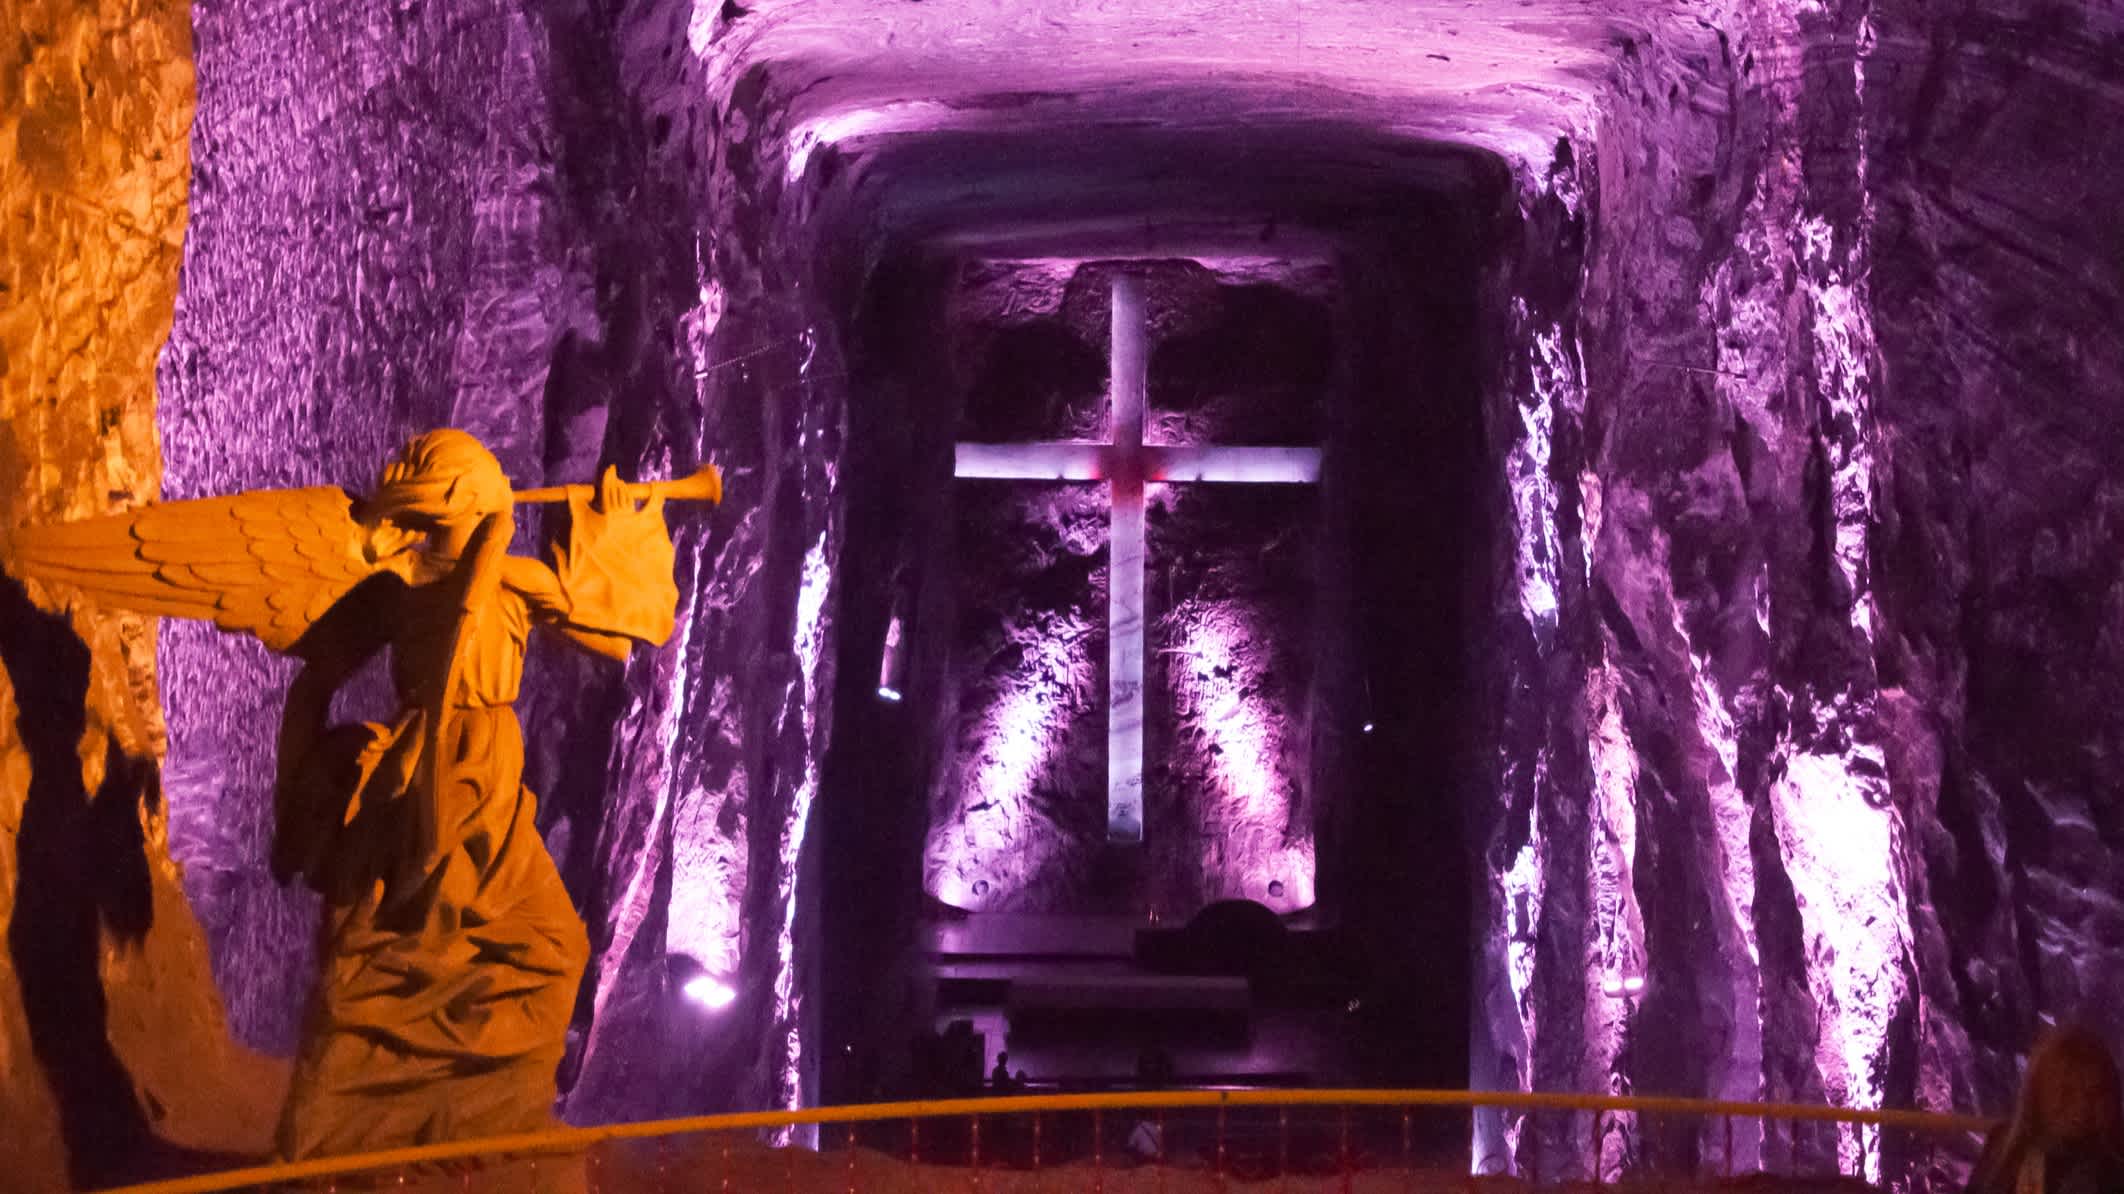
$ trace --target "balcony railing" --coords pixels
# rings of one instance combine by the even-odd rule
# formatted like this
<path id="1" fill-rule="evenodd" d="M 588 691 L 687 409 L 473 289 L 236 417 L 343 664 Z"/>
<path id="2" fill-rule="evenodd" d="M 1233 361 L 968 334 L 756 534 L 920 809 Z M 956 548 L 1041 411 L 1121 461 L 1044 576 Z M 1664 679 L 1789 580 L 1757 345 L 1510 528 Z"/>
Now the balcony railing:
<path id="1" fill-rule="evenodd" d="M 1005 1194 L 1020 1190 L 1163 1194 L 1233 1190 L 1366 1192 L 1660 1184 L 1661 1189 L 1709 1188 L 1768 1174 L 1780 1189 L 1884 1188 L 1919 1194 L 1957 1190 L 1991 1121 L 1969 1115 L 1648 1097 L 1415 1090 L 1238 1090 L 972 1098 L 737 1114 L 564 1129 L 244 1169 L 122 1188 L 122 1194 L 199 1194 L 270 1189 L 510 1192 L 552 1188 L 604 1194 L 858 1194 L 869 1191 Z"/>

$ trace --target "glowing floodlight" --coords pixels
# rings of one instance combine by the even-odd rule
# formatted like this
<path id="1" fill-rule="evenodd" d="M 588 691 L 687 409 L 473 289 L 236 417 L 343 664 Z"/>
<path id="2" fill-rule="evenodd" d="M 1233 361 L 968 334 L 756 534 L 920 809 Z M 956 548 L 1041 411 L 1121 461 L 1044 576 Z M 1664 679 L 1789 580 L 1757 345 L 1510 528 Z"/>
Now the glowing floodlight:
<path id="1" fill-rule="evenodd" d="M 685 1000 L 709 1011 L 720 1011 L 734 1003 L 738 995 L 731 983 L 689 954 L 675 953 L 666 955 L 668 970 L 667 980 Z"/>
<path id="2" fill-rule="evenodd" d="M 1603 994 L 1610 998 L 1634 997 L 1644 991 L 1646 983 L 1644 977 L 1638 974 L 1626 977 L 1614 974 L 1610 974 L 1605 977 L 1602 987 Z"/>
<path id="3" fill-rule="evenodd" d="M 736 1001 L 736 992 L 730 985 L 711 975 L 703 973 L 689 979 L 682 985 L 682 993 L 690 1000 L 712 1011 L 720 1011 Z"/>

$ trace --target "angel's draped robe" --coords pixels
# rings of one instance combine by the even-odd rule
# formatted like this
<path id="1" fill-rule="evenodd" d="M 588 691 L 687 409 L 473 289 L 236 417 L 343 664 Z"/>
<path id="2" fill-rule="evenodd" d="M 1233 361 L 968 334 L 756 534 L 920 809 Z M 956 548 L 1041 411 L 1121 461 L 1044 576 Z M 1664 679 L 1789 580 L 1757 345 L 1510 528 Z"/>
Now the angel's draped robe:
<path id="1" fill-rule="evenodd" d="M 392 649 L 393 679 L 402 710 L 392 722 L 336 727 L 302 764 L 297 791 L 283 794 L 277 849 L 295 855 L 325 899 L 321 969 L 280 1130 L 278 1152 L 290 1160 L 551 1127 L 557 1069 L 589 949 L 583 926 L 534 825 L 535 796 L 522 785 L 523 741 L 515 711 L 528 631 L 540 622 L 659 643 L 670 633 L 677 595 L 671 580 L 672 549 L 659 513 L 587 517 L 580 508 L 556 575 L 534 560 L 510 559 L 497 592 L 469 615 L 441 741 L 450 765 L 432 772 L 421 765 L 431 740 L 416 661 L 446 659 L 457 632 L 457 587 L 446 582 L 392 588 L 363 618 Z M 433 800 L 437 848 L 421 848 L 417 801 Z"/>

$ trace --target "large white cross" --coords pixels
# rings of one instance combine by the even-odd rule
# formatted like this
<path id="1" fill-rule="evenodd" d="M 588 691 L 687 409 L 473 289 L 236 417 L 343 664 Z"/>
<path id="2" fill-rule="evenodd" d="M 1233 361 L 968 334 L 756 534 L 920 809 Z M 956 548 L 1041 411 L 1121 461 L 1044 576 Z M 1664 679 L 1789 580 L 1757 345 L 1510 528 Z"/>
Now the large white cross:
<path id="1" fill-rule="evenodd" d="M 1123 273 L 1113 281 L 1110 383 L 1113 408 L 1112 443 L 1042 442 L 1019 444 L 957 443 L 955 476 L 986 479 L 1108 481 L 1111 501 L 1109 604 L 1110 690 L 1108 737 L 1108 840 L 1134 844 L 1142 841 L 1145 512 L 1145 484 L 1152 482 L 1312 483 L 1318 480 L 1321 456 L 1319 448 L 1145 445 L 1144 434 L 1148 362 L 1147 323 L 1140 279 Z"/>

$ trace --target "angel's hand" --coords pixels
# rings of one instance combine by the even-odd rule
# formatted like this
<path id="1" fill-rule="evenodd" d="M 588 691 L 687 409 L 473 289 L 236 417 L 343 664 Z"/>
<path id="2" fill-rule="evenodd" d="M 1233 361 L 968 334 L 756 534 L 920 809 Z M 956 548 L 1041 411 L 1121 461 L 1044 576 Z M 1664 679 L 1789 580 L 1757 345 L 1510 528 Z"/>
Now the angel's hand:
<path id="1" fill-rule="evenodd" d="M 632 512 L 636 507 L 627 494 L 627 486 L 621 480 L 615 466 L 607 464 L 600 479 L 597 504 L 598 511 L 607 514 L 622 511 Z"/>
<path id="2" fill-rule="evenodd" d="M 381 563 L 403 553 L 424 539 L 423 534 L 401 526 L 389 520 L 385 520 L 368 529 L 364 547 L 364 558 L 371 564 Z"/>
<path id="3" fill-rule="evenodd" d="M 660 644 L 672 633 L 678 594 L 673 584 L 674 552 L 654 487 L 624 485 L 614 468 L 607 467 L 587 499 L 579 487 L 569 493 L 571 516 L 565 542 L 554 547 L 555 570 L 568 607 L 567 622 L 579 629 Z M 613 644 L 582 643 L 594 650 L 620 657 Z M 644 491 L 651 495 L 645 503 L 635 497 Z"/>

